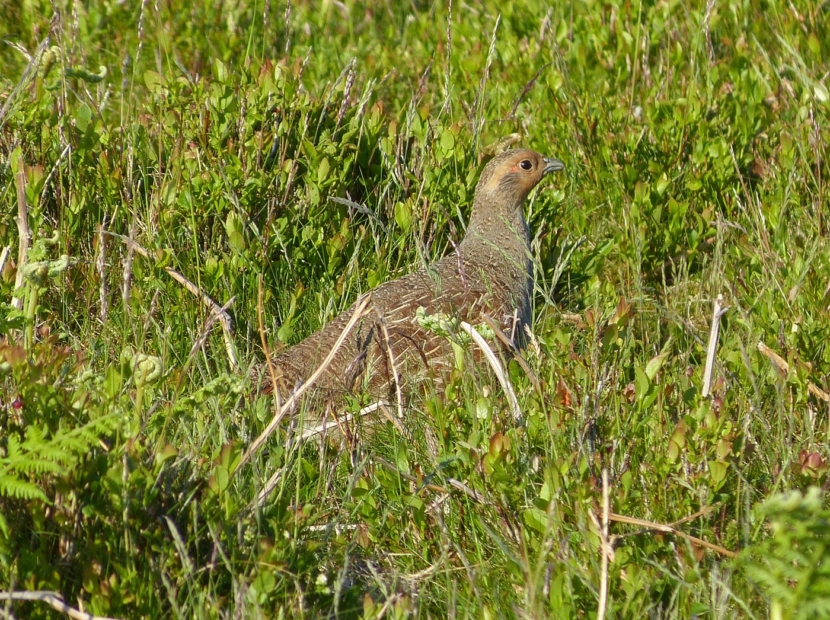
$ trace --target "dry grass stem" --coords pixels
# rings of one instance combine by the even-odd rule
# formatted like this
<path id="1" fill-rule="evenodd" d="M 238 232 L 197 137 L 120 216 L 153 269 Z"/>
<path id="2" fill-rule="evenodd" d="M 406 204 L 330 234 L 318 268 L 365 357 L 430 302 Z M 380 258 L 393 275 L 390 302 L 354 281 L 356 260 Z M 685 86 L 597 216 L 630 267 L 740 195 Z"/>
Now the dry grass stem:
<path id="1" fill-rule="evenodd" d="M 330 430 L 336 429 L 341 432 L 346 432 L 343 425 L 369 414 L 377 411 L 383 407 L 386 402 L 381 400 L 371 404 L 363 408 L 356 414 L 345 414 L 341 416 L 333 416 L 333 420 L 326 420 L 318 424 L 303 429 L 299 437 L 300 440 L 305 440 L 315 436 L 323 434 Z"/>
<path id="2" fill-rule="evenodd" d="M 257 496 L 251 507 L 254 505 L 262 505 L 267 498 L 273 491 L 276 488 L 283 476 L 284 471 L 281 467 L 271 476 L 261 490 L 257 494 Z"/>
<path id="3" fill-rule="evenodd" d="M 231 368 L 235 371 L 239 366 L 232 340 L 231 319 L 226 310 L 198 288 L 195 284 L 172 268 L 164 267 L 168 275 L 185 288 L 189 292 L 201 300 L 206 307 L 217 314 L 217 318 L 223 327 L 223 335 L 225 342 L 226 350 Z M 136 252 L 145 258 L 152 260 L 149 252 L 138 243 L 132 239 L 106 230 L 106 234 L 119 239 L 127 245 L 128 249 L 132 248 Z M 125 267 L 125 286 L 128 278 Z"/>
<path id="4" fill-rule="evenodd" d="M 394 354 L 390 344 L 389 335 L 383 315 L 378 308 L 374 308 L 378 318 L 378 322 L 383 338 L 383 343 L 390 367 L 395 386 L 398 419 L 403 419 L 403 398 L 400 377 L 396 365 Z"/>
<path id="5" fill-rule="evenodd" d="M 790 372 L 790 367 L 787 361 L 770 348 L 764 342 L 759 341 L 757 348 L 763 354 L 777 367 L 779 371 L 786 375 Z M 830 402 L 830 395 L 809 380 L 807 383 L 808 391 L 816 397 L 826 402 Z"/>
<path id="6" fill-rule="evenodd" d="M 354 531 L 358 529 L 358 524 L 346 524 L 329 523 L 325 524 L 308 526 L 308 531 L 313 532 L 325 532 L 332 531 L 339 535 L 341 533 Z"/>
<path id="7" fill-rule="evenodd" d="M 69 606 L 64 602 L 62 597 L 59 593 L 51 591 L 14 591 L 10 592 L 0 592 L 0 600 L 11 601 L 33 601 L 46 603 L 55 610 L 68 616 L 74 620 L 114 620 L 116 619 L 105 617 L 92 615 Z"/>
<path id="8" fill-rule="evenodd" d="M 213 326 L 220 318 L 222 313 L 226 313 L 227 311 L 234 302 L 236 298 L 232 297 L 225 305 L 220 308 L 212 310 L 207 318 L 200 334 L 192 346 L 185 363 L 185 367 L 189 365 L 195 356 L 199 349 L 203 347 L 208 337 Z"/>
<path id="9" fill-rule="evenodd" d="M 378 409 L 386 419 L 390 421 L 396 428 L 407 440 L 412 439 L 410 434 L 403 425 L 401 421 L 402 412 L 397 416 L 392 415 L 392 414 L 387 407 L 387 402 L 381 399 L 378 403 Z"/>
<path id="10" fill-rule="evenodd" d="M 106 237 L 104 233 L 106 225 L 106 215 L 100 227 L 98 237 L 98 253 L 96 259 L 96 269 L 100 280 L 99 295 L 99 300 L 100 306 L 99 313 L 100 319 L 102 324 L 106 322 L 108 312 L 106 272 Z"/>
<path id="11" fill-rule="evenodd" d="M 492 505 L 492 502 L 484 495 L 470 488 L 470 487 L 458 480 L 450 477 L 447 482 L 450 486 L 460 491 L 477 503 L 485 505 Z"/>
<path id="12" fill-rule="evenodd" d="M 15 289 L 16 294 L 22 288 L 24 280 L 24 270 L 31 241 L 31 233 L 28 216 L 28 206 L 26 196 L 25 162 L 21 154 L 18 159 L 17 166 L 18 170 L 15 176 L 18 209 L 17 224 L 19 236 L 19 242 L 18 259 L 16 268 Z M 23 298 L 15 296 L 12 300 L 12 306 L 20 311 L 23 306 Z"/>
<path id="13" fill-rule="evenodd" d="M 521 354 L 512 340 L 502 331 L 497 322 L 487 315 L 482 313 L 482 317 L 487 325 L 492 329 L 494 333 L 510 350 L 517 362 L 524 371 L 533 384 L 536 390 L 541 393 L 541 388 L 537 377 Z"/>
<path id="14" fill-rule="evenodd" d="M 681 531 L 670 525 L 663 524 L 612 513 L 608 516 L 611 521 L 639 526 L 648 530 L 654 530 L 673 534 L 705 548 L 709 549 L 729 558 L 736 558 L 738 554 L 721 546 L 706 541 Z"/>
<path id="15" fill-rule="evenodd" d="M 127 252 L 124 264 L 122 279 L 122 300 L 126 308 L 129 308 L 129 304 L 131 288 L 134 255 L 136 250 L 137 245 L 133 240 L 135 233 L 136 223 L 134 218 L 129 229 L 129 243 L 125 242 L 127 246 Z"/>
<path id="16" fill-rule="evenodd" d="M 41 192 L 41 203 L 45 197 L 48 187 L 62 161 L 71 150 L 71 145 L 67 144 L 55 162 L 45 180 L 44 181 Z"/>
<path id="17" fill-rule="evenodd" d="M 0 110 L 0 130 L 4 127 L 9 112 L 18 95 L 28 86 L 31 80 L 35 78 L 44 52 L 51 45 L 52 27 L 50 32 L 39 44 L 35 52 L 29 57 L 25 50 L 16 46 L 12 46 L 21 51 L 27 56 L 28 64 L 22 76 Z M 55 25 L 55 16 L 53 16 L 52 28 Z M 8 39 L 3 42 L 11 44 Z"/>
<path id="18" fill-rule="evenodd" d="M 187 545 L 174 521 L 170 517 L 165 515 L 164 518 L 174 542 L 182 567 L 187 575 L 193 575 L 195 571 L 193 563 L 188 552 Z"/>
<path id="19" fill-rule="evenodd" d="M 279 390 L 276 389 L 277 383 L 276 372 L 268 345 L 267 340 L 264 323 L 263 283 L 262 274 L 259 274 L 257 281 L 258 288 L 257 299 L 257 314 L 258 324 L 261 342 L 271 382 L 274 387 L 274 408 L 279 411 L 281 404 Z"/>
<path id="20" fill-rule="evenodd" d="M 703 379 L 702 395 L 705 399 L 710 393 L 718 340 L 720 319 L 723 314 L 728 310 L 728 307 L 723 307 L 723 295 L 719 294 L 716 298 L 713 305 L 713 312 L 709 339 L 707 349 L 707 356 Z"/>
<path id="21" fill-rule="evenodd" d="M 476 97 L 472 109 L 473 116 L 472 121 L 473 143 L 477 149 L 479 145 L 481 134 L 485 121 L 484 109 L 486 85 L 490 75 L 491 66 L 495 56 L 497 35 L 501 20 L 501 15 L 499 14 L 496 19 L 490 40 L 489 48 L 484 70 L 476 93 Z"/>
<path id="22" fill-rule="evenodd" d="M 0 253 L 0 273 L 1 275 L 8 261 L 11 251 L 11 246 L 5 246 Z"/>
<path id="23" fill-rule="evenodd" d="M 416 476 L 400 471 L 395 465 L 380 457 L 374 456 L 373 460 L 388 470 L 395 473 L 404 479 L 419 485 L 418 490 L 427 489 L 438 493 L 449 494 L 449 490 L 442 486 L 429 483 L 424 484 L 424 480 L 419 480 Z"/>
<path id="24" fill-rule="evenodd" d="M 274 431 L 281 421 L 299 400 L 303 393 L 311 387 L 322 374 L 334 358 L 348 335 L 360 319 L 368 313 L 368 308 L 371 301 L 371 292 L 358 299 L 354 313 L 335 343 L 327 356 L 310 377 L 293 392 L 259 436 L 249 447 L 243 455 L 233 473 L 238 472 L 250 459 Z"/>
<path id="25" fill-rule="evenodd" d="M 601 546 L 601 572 L 600 591 L 597 615 L 597 620 L 604 620 L 607 607 L 608 591 L 608 565 L 609 559 L 613 554 L 613 548 L 609 541 L 608 533 L 610 506 L 608 476 L 607 468 L 602 470 L 602 527 L 600 528 Z"/>
<path id="26" fill-rule="evenodd" d="M 511 383 L 507 377 L 499 360 L 488 343 L 478 332 L 473 326 L 463 320 L 460 324 L 460 328 L 468 334 L 482 351 L 493 369 L 507 397 L 513 417 L 517 423 L 523 422 L 523 415 Z"/>
<path id="27" fill-rule="evenodd" d="M 535 74 L 525 85 L 521 93 L 517 97 L 511 110 L 506 119 L 511 119 L 515 118 L 516 113 L 519 107 L 526 96 L 532 89 L 542 74 L 553 62 L 548 62 L 540 67 Z"/>
<path id="28" fill-rule="evenodd" d="M 386 599 L 383 605 L 377 614 L 376 619 L 381 620 L 385 617 L 391 606 L 401 599 L 402 595 L 395 593 Z"/>
<path id="29" fill-rule="evenodd" d="M 343 431 L 342 424 L 380 410 L 406 436 L 405 430 L 398 419 L 387 410 L 385 401 L 381 400 L 362 409 L 354 416 L 347 414 L 338 418 L 304 429 L 298 439 L 303 440 L 322 434 L 331 429 Z M 284 471 L 280 469 L 272 475 L 257 495 L 254 504 L 262 504 L 276 487 L 282 478 Z M 398 472 L 403 477 L 409 480 L 418 481 L 414 477 L 399 471 L 390 464 L 382 459 L 378 459 L 382 465 L 389 467 Z M 437 491 L 446 492 L 444 488 L 433 485 L 425 485 L 425 487 Z"/>

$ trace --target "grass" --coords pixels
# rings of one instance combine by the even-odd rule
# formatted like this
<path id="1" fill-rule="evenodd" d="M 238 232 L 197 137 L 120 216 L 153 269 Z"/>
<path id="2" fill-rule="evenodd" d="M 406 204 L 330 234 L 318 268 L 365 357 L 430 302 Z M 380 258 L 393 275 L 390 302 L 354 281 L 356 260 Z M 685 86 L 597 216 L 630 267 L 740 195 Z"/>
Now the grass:
<path id="1" fill-rule="evenodd" d="M 0 590 L 52 590 L 91 613 L 120 617 L 594 617 L 600 603 L 602 472 L 607 469 L 611 512 L 665 525 L 685 520 L 679 530 L 739 554 L 734 560 L 678 536 L 612 521 L 614 553 L 608 563 L 607 617 L 827 617 L 827 403 L 809 393 L 808 381 L 828 390 L 828 148 L 830 12 L 826 3 L 754 2 L 416 3 L 127 2 L 0 2 L 0 237 L 11 253 L 0 272 Z M 290 443 L 285 426 L 234 475 L 241 454 L 269 423 L 275 403 L 255 396 L 251 369 L 263 359 L 259 316 L 271 351 L 300 341 L 372 287 L 441 256 L 462 236 L 477 175 L 489 154 L 514 142 L 564 160 L 568 173 L 546 182 L 527 206 L 534 242 L 536 288 L 533 337 L 524 353 L 540 387 L 513 361 L 507 368 L 527 424 L 515 426 L 507 399 L 488 366 L 467 364 L 440 393 L 429 389 L 406 404 L 403 432 L 388 421 L 358 425 L 349 438 Z M 712 396 L 700 395 L 713 302 L 719 293 L 725 297 Z M 19 188 L 25 197 L 32 236 L 23 288 L 16 290 Z M 208 307 L 169 275 L 169 268 L 185 276 L 232 316 L 230 348 Z M 4 617 L 56 617 L 42 603 L 18 602 L 3 606 Z M 757 348 L 762 341 L 791 365 L 783 374 Z M 148 250 L 147 258 L 129 249 L 129 237 Z M 270 478 L 276 483 L 266 500 L 256 500 Z"/>

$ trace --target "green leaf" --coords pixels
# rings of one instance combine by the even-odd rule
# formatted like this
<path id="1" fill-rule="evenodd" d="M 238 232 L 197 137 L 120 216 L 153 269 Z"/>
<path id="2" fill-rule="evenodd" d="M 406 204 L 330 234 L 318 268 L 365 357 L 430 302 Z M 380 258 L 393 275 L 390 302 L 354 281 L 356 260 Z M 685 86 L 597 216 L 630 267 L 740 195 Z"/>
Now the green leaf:
<path id="1" fill-rule="evenodd" d="M 665 361 L 669 356 L 669 352 L 667 351 L 650 359 L 646 365 L 645 374 L 648 378 L 649 382 L 652 382 Z"/>
<path id="2" fill-rule="evenodd" d="M 667 177 L 664 172 L 657 181 L 655 187 L 657 192 L 661 197 L 665 193 L 666 189 L 670 186 L 671 182 Z"/>
<path id="3" fill-rule="evenodd" d="M 119 368 L 117 365 L 110 365 L 106 371 L 103 386 L 105 394 L 111 399 L 118 395 L 120 391 L 123 382 L 123 378 Z"/>
<path id="4" fill-rule="evenodd" d="M 398 445 L 396 453 L 396 466 L 401 472 L 408 473 L 410 472 L 410 468 L 408 458 L 408 454 L 407 449 L 405 444 L 402 443 Z"/>
<path id="5" fill-rule="evenodd" d="M 811 33 L 807 40 L 807 45 L 811 52 L 817 56 L 821 55 L 821 45 L 819 40 L 815 33 Z"/>
<path id="6" fill-rule="evenodd" d="M 240 252 L 244 252 L 247 246 L 244 233 L 244 224 L 240 216 L 234 212 L 229 212 L 225 223 L 225 227 L 228 238 L 228 242 L 231 247 Z"/>
<path id="7" fill-rule="evenodd" d="M 330 166 L 328 159 L 324 157 L 320 162 L 318 166 L 317 175 L 317 179 L 319 184 L 323 183 L 329 174 Z"/>
<path id="8" fill-rule="evenodd" d="M 292 337 L 294 333 L 294 330 L 292 326 L 292 321 L 289 319 L 282 324 L 278 330 L 277 334 L 277 338 L 282 342 L 288 342 Z"/>
<path id="9" fill-rule="evenodd" d="M 215 493 L 220 494 L 224 493 L 227 488 L 228 488 L 230 480 L 230 474 L 228 469 L 223 466 L 217 466 L 214 470 L 209 482 L 210 487 Z"/>
<path id="10" fill-rule="evenodd" d="M 638 400 L 642 400 L 647 394 L 649 389 L 650 383 L 648 376 L 643 371 L 640 367 L 635 367 L 635 379 L 636 395 Z"/>
<path id="11" fill-rule="evenodd" d="M 20 165 L 22 162 L 22 150 L 20 145 L 17 145 L 11 154 L 10 160 L 12 173 L 16 175 L 20 172 Z"/>
<path id="12" fill-rule="evenodd" d="M 77 129 L 82 133 L 86 132 L 88 126 L 92 116 L 92 109 L 86 104 L 82 104 L 79 108 L 75 116 L 75 124 Z"/>
<path id="13" fill-rule="evenodd" d="M 227 68 L 225 64 L 218 58 L 214 58 L 211 67 L 213 75 L 217 82 L 221 83 L 225 83 L 228 79 L 229 73 Z"/>
<path id="14" fill-rule="evenodd" d="M 412 223 L 412 214 L 408 204 L 402 202 L 398 202 L 395 207 L 395 219 L 397 224 L 404 232 L 408 232 L 410 230 Z"/>
<path id="15" fill-rule="evenodd" d="M 160 94 L 163 90 L 166 82 L 163 76 L 156 72 L 152 71 L 146 71 L 144 74 L 144 82 L 149 91 L 154 94 Z"/>
<path id="16" fill-rule="evenodd" d="M 441 136 L 440 142 L 443 150 L 448 154 L 453 150 L 455 143 L 455 137 L 450 130 L 444 130 Z"/>
<path id="17" fill-rule="evenodd" d="M 719 460 L 710 460 L 708 463 L 710 474 L 713 485 L 716 490 L 722 485 L 725 480 L 729 464 Z"/>
<path id="18" fill-rule="evenodd" d="M 532 507 L 523 511 L 523 519 L 526 525 L 540 534 L 544 534 L 547 528 L 547 524 L 548 518 L 546 513 L 538 508 Z"/>

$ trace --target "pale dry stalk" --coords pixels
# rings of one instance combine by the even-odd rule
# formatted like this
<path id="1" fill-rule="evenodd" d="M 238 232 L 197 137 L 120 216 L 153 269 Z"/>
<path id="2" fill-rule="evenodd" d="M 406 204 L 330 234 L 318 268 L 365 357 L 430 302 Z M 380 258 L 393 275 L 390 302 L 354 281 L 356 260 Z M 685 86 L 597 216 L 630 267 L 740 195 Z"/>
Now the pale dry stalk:
<path id="1" fill-rule="evenodd" d="M 711 389 L 714 364 L 716 356 L 720 321 L 721 317 L 728 309 L 728 307 L 723 307 L 723 295 L 719 294 L 716 298 L 713 304 L 713 312 L 709 339 L 707 349 L 707 356 L 703 379 L 702 396 L 705 398 L 709 396 Z"/>
<path id="2" fill-rule="evenodd" d="M 28 211 L 28 206 L 26 196 L 25 163 L 21 154 L 17 163 L 17 172 L 15 176 L 17 195 L 18 211 L 17 224 L 19 236 L 19 245 L 17 269 L 15 284 L 15 292 L 22 288 L 24 279 L 23 273 L 27 258 L 27 254 L 31 243 L 31 231 L 29 226 Z M 12 306 L 20 311 L 23 306 L 23 298 L 14 296 L 12 300 Z"/>
<path id="3" fill-rule="evenodd" d="M 292 409 L 304 392 L 308 390 L 323 373 L 334 358 L 349 334 L 361 318 L 368 314 L 371 300 L 371 293 L 367 293 L 357 302 L 354 313 L 327 356 L 310 377 L 293 392 L 259 436 L 249 447 L 243 455 L 233 473 L 237 473 L 251 458 L 256 451 L 261 447 L 274 431 L 282 420 Z"/>
<path id="4" fill-rule="evenodd" d="M 517 423 L 523 422 L 523 415 L 514 391 L 512 385 L 506 375 L 500 361 L 487 342 L 472 325 L 462 320 L 459 324 L 460 328 L 470 336 L 475 343 L 482 351 L 497 377 L 507 397 L 513 417 Z"/>
<path id="5" fill-rule="evenodd" d="M 13 601 L 29 601 L 42 602 L 47 604 L 55 610 L 68 616 L 74 620 L 114 620 L 116 619 L 92 615 L 69 606 L 64 602 L 61 594 L 51 591 L 13 591 L 11 592 L 0 592 L 0 600 Z"/>
<path id="6" fill-rule="evenodd" d="M 759 351 L 763 354 L 777 367 L 779 371 L 786 375 L 790 372 L 790 367 L 787 361 L 770 348 L 764 343 L 759 341 L 757 346 Z M 826 402 L 830 402 L 830 395 L 809 380 L 807 384 L 808 391 L 816 397 Z"/>

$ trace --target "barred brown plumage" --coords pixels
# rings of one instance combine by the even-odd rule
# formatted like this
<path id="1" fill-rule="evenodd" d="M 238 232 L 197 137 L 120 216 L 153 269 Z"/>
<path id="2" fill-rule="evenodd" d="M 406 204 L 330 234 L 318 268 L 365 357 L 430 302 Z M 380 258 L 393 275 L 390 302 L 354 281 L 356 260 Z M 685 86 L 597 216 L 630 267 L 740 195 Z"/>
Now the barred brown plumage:
<path id="1" fill-rule="evenodd" d="M 454 356 L 448 339 L 425 328 L 416 318 L 416 311 L 422 306 L 428 314 L 442 313 L 470 323 L 479 323 L 483 312 L 509 329 L 515 316 L 515 333 L 520 344 L 531 318 L 532 272 L 529 230 L 523 214 L 523 205 L 529 193 L 548 173 L 564 169 L 562 162 L 527 149 L 516 149 L 496 155 L 484 168 L 477 186 L 469 224 L 464 238 L 454 251 L 432 265 L 381 285 L 372 291 L 371 311 L 357 323 L 311 390 L 313 397 L 340 400 L 345 394 L 366 391 L 377 397 L 394 395 L 394 375 L 390 353 L 403 385 L 410 389 L 416 376 L 425 376 L 428 368 L 437 379 L 442 366 L 452 367 Z M 354 305 L 302 342 L 274 356 L 272 360 L 281 393 L 286 394 L 307 379 L 329 353 L 354 313 Z M 265 393 L 273 389 L 269 369 L 265 363 L 260 372 Z"/>

